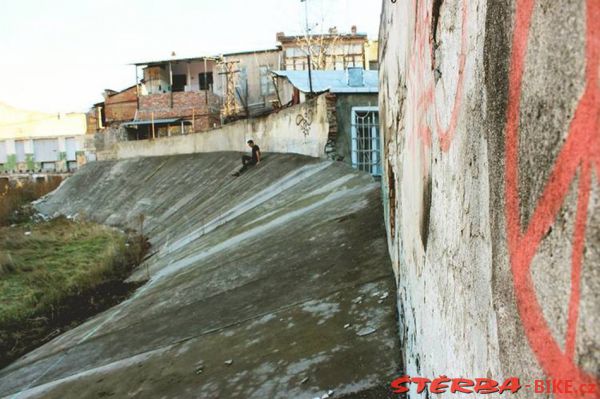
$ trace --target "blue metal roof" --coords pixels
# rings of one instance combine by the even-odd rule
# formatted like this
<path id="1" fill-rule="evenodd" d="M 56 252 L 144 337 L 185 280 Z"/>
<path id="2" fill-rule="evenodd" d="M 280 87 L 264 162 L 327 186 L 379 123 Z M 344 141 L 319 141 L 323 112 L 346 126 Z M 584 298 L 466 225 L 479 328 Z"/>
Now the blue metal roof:
<path id="1" fill-rule="evenodd" d="M 317 70 L 312 72 L 312 80 L 313 92 L 319 93 L 328 91 L 332 93 L 378 93 L 379 88 L 378 77 L 378 71 L 364 70 L 364 86 L 350 86 L 348 83 L 348 70 L 327 71 Z M 293 86 L 303 92 L 310 92 L 310 87 L 308 75 L 308 71 L 272 71 L 277 76 L 284 77 L 288 79 Z"/>

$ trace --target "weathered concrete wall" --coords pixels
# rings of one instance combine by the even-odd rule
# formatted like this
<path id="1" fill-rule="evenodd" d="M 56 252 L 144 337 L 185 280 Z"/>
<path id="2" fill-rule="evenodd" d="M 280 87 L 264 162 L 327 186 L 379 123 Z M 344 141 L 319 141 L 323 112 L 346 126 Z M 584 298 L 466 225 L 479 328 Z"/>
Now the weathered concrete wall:
<path id="1" fill-rule="evenodd" d="M 116 157 L 115 149 L 118 142 L 126 141 L 128 137 L 127 129 L 119 126 L 106 128 L 94 134 L 87 134 L 85 137 L 84 148 L 87 153 L 93 154 L 99 159 L 108 159 Z"/>
<path id="2" fill-rule="evenodd" d="M 260 118 L 235 122 L 218 129 L 205 133 L 156 139 L 152 140 L 120 142 L 115 145 L 113 153 L 107 153 L 108 158 L 114 158 L 123 159 L 144 156 L 153 156 L 225 151 L 247 151 L 247 140 L 252 139 L 260 145 L 262 152 L 296 153 L 316 157 L 323 157 L 328 135 L 329 126 L 327 116 L 327 107 L 325 97 L 321 96 L 316 100 Z"/>
<path id="3" fill-rule="evenodd" d="M 432 378 L 440 375 L 502 378 L 518 375 L 527 384 L 536 378 L 556 378 L 597 384 L 600 367 L 600 252 L 600 211 L 598 178 L 600 171 L 599 81 L 600 3 L 596 0 L 579 1 L 493 0 L 412 0 L 392 2 L 384 0 L 381 31 L 381 84 L 380 97 L 385 144 L 385 208 L 391 255 L 398 279 L 401 341 L 405 350 L 407 374 Z M 531 390 L 523 389 L 517 397 L 533 397 Z"/>

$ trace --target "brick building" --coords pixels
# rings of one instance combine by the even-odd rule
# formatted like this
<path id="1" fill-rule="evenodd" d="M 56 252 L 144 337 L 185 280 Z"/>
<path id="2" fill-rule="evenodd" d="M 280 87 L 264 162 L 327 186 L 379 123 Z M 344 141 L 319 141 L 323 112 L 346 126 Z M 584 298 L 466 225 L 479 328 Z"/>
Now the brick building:
<path id="1" fill-rule="evenodd" d="M 102 130 L 104 127 L 115 126 L 115 127 L 124 122 L 128 122 L 135 119 L 138 105 L 137 86 L 135 85 L 120 91 L 116 91 L 108 89 L 103 94 L 105 101 L 94 105 L 87 114 L 87 133 L 91 134 Z"/>
<path id="2" fill-rule="evenodd" d="M 214 92 L 214 83 L 218 59 L 214 57 L 201 57 L 180 59 L 163 60 L 135 63 L 136 77 L 142 70 L 141 79 L 136 78 L 139 89 L 136 95 L 136 109 L 135 118 L 121 125 L 128 130 L 130 139 L 141 139 L 204 131 L 219 125 L 221 121 L 220 114 L 222 98 Z"/>

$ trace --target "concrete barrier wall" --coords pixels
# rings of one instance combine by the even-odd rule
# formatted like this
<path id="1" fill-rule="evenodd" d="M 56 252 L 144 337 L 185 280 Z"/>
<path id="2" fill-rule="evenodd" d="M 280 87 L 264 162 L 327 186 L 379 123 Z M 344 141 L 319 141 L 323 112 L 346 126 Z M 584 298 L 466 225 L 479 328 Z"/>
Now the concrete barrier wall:
<path id="1" fill-rule="evenodd" d="M 571 379 L 574 385 L 597 382 L 600 368 L 600 211 L 598 178 L 600 171 L 599 79 L 600 3 L 596 0 L 579 1 L 493 0 L 385 0 L 382 18 L 380 100 L 385 152 L 384 176 L 386 217 L 391 256 L 398 279 L 401 341 L 405 351 L 407 374 L 432 378 L 442 374 L 457 377 L 521 378 L 523 384 L 540 378 Z M 516 397 L 533 397 L 532 391 L 524 388 Z M 599 393 L 584 396 L 597 398 Z"/>
<path id="2" fill-rule="evenodd" d="M 209 152 L 230 151 L 248 151 L 246 140 L 253 139 L 260 147 L 263 152 L 295 153 L 315 157 L 324 157 L 324 152 L 329 130 L 326 101 L 323 95 L 314 100 L 261 118 L 235 122 L 210 132 L 140 141 L 118 142 L 113 150 L 99 154 L 99 159 L 122 159 L 146 156 L 158 156 Z"/>

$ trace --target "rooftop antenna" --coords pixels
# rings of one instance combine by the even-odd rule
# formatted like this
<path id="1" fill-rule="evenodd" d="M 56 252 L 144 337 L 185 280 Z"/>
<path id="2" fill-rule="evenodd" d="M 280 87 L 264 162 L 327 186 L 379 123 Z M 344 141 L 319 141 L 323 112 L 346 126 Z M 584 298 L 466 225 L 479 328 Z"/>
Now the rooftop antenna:
<path id="1" fill-rule="evenodd" d="M 312 66 L 311 55 L 312 47 L 310 43 L 309 34 L 308 11 L 308 0 L 301 0 L 299 1 L 304 2 L 305 6 L 305 26 L 307 39 L 308 49 L 308 70 L 309 80 L 310 94 L 313 94 L 312 75 Z"/>

